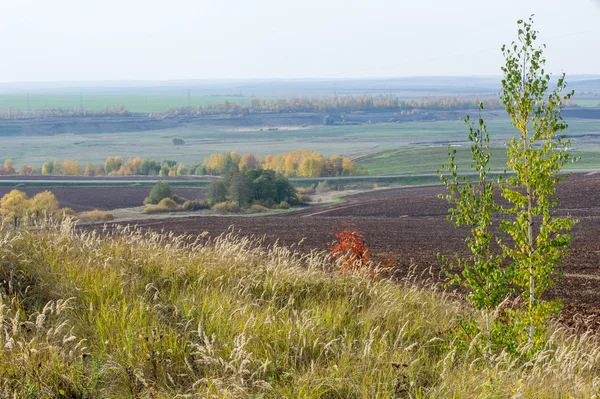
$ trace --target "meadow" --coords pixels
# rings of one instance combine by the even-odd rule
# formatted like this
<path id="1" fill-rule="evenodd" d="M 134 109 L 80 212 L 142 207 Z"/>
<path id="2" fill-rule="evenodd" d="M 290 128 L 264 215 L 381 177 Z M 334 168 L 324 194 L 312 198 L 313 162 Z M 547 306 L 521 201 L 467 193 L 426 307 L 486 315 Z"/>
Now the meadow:
<path id="1" fill-rule="evenodd" d="M 16 230 L 2 225 L 0 229 L 0 279 L 9 283 L 0 290 L 0 396 L 19 398 L 165 398 L 169 397 L 246 398 L 368 398 L 481 397 L 592 397 L 599 388 L 600 342 L 592 335 L 579 336 L 564 328 L 554 327 L 546 349 L 530 362 L 523 362 L 501 353 L 491 360 L 493 366 L 475 351 L 454 344 L 453 333 L 457 316 L 470 311 L 460 301 L 428 284 L 415 284 L 411 278 L 396 282 L 336 273 L 337 266 L 326 253 L 313 251 L 303 255 L 279 245 L 265 246 L 258 242 L 228 234 L 209 241 L 205 236 L 179 236 L 122 228 L 108 233 L 76 232 L 68 222 L 31 230 Z"/>
<path id="2" fill-rule="evenodd" d="M 58 159 L 76 159 L 83 163 L 103 163 L 107 157 L 119 155 L 125 158 L 139 156 L 157 160 L 171 159 L 189 166 L 200 163 L 204 158 L 213 153 L 236 151 L 241 154 L 249 152 L 261 156 L 272 155 L 300 149 L 317 151 L 328 157 L 337 154 L 353 158 L 372 175 L 389 174 L 434 173 L 447 158 L 448 144 L 458 150 L 460 159 L 464 159 L 467 154 L 466 128 L 461 120 L 451 121 L 432 121 L 323 126 L 319 125 L 280 127 L 276 130 L 270 130 L 266 127 L 233 127 L 218 125 L 189 124 L 170 129 L 123 133 L 97 134 L 66 134 L 35 136 L 17 136 L 9 135 L 2 137 L 1 159 L 11 158 L 17 167 L 25 163 L 38 168 L 47 160 Z M 573 139 L 573 152 L 582 156 L 582 162 L 575 167 L 600 167 L 600 130 L 596 120 L 570 119 L 568 133 Z M 487 121 L 493 145 L 502 153 L 502 145 L 514 134 L 509 120 L 493 117 Z M 175 136 L 185 139 L 185 145 L 176 146 L 171 142 Z M 493 166 L 500 168 L 500 155 Z"/>

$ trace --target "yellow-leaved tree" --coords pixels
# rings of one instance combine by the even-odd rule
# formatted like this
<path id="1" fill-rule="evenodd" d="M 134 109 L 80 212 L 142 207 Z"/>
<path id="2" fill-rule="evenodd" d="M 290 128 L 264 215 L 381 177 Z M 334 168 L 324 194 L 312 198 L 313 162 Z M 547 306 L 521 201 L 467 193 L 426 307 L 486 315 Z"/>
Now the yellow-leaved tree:
<path id="1" fill-rule="evenodd" d="M 17 190 L 12 190 L 1 198 L 0 203 L 0 215 L 11 222 L 16 227 L 21 219 L 26 215 L 30 205 L 27 196 L 24 192 Z"/>

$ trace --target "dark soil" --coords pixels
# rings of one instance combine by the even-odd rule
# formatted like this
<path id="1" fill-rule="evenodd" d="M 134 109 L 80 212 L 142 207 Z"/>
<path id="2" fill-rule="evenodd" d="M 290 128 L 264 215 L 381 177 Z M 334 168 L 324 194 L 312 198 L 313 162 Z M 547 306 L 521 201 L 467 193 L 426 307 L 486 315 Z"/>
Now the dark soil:
<path id="1" fill-rule="evenodd" d="M 151 187 L 126 187 L 122 186 L 104 187 L 61 187 L 39 188 L 23 188 L 19 189 L 27 194 L 30 198 L 36 194 L 43 191 L 48 190 L 52 192 L 58 200 L 61 207 L 68 207 L 77 212 L 87 211 L 95 209 L 104 210 L 142 206 L 145 198 L 150 193 Z M 191 200 L 203 198 L 205 189 L 181 188 L 173 188 L 173 193 Z M 0 197 L 12 190 L 12 188 L 0 187 Z"/>

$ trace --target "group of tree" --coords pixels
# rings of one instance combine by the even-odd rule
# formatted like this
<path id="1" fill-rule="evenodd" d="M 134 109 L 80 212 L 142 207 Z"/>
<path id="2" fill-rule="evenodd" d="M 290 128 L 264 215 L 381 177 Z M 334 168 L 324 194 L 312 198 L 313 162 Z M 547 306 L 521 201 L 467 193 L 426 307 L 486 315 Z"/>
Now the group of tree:
<path id="1" fill-rule="evenodd" d="M 0 203 L 0 216 L 11 224 L 16 227 L 25 220 L 32 222 L 45 218 L 62 218 L 68 215 L 74 215 L 74 212 L 69 208 L 61 208 L 53 193 L 47 190 L 37 194 L 30 199 L 24 192 L 17 190 L 12 190 L 1 198 Z"/>
<path id="2" fill-rule="evenodd" d="M 350 159 L 335 155 L 328 159 L 316 152 L 303 150 L 298 150 L 278 155 L 268 155 L 263 159 L 251 154 L 246 154 L 239 156 L 236 152 L 212 154 L 204 160 L 201 167 L 205 168 L 200 172 L 213 175 L 225 175 L 234 168 L 240 169 L 249 168 L 259 168 L 272 170 L 288 177 L 319 177 L 342 176 L 350 176 L 365 173 L 362 169 L 358 168 Z"/>
<path id="3" fill-rule="evenodd" d="M 6 159 L 0 167 L 0 175 L 34 175 L 38 174 L 38 170 L 26 164 L 22 165 L 22 167 L 18 170 L 16 170 L 11 159 Z"/>
<path id="4" fill-rule="evenodd" d="M 563 166 L 570 161 L 568 150 L 570 143 L 561 132 L 568 127 L 560 115 L 564 103 L 572 97 L 572 92 L 563 92 L 566 87 L 564 74 L 558 78 L 555 90 L 548 92 L 551 78 L 545 70 L 544 46 L 538 47 L 534 45 L 537 35 L 530 21 L 519 21 L 518 41 L 502 48 L 506 62 L 502 69 L 504 75 L 500 97 L 517 133 L 507 144 L 507 178 L 491 179 L 489 163 L 491 157 L 489 132 L 480 114 L 475 124 L 467 118 L 472 156 L 472 167 L 477 173 L 478 179 L 473 182 L 458 175 L 455 160 L 456 151 L 451 151 L 446 175 L 440 175 L 450 192 L 446 197 L 453 205 L 449 218 L 456 226 L 465 225 L 470 227 L 470 235 L 466 241 L 471 254 L 467 256 L 456 255 L 456 260 L 450 261 L 452 281 L 466 288 L 468 298 L 477 314 L 460 319 L 460 333 L 466 341 L 465 347 L 476 348 L 492 363 L 493 356 L 503 351 L 521 356 L 544 350 L 547 337 L 547 319 L 559 310 L 559 302 L 546 300 L 545 292 L 556 283 L 557 266 L 564 258 L 571 240 L 570 229 L 576 222 L 573 218 L 556 216 L 552 210 L 557 202 L 554 196 L 556 183 L 562 180 L 558 174 Z M 503 199 L 501 203 L 495 194 L 499 191 Z"/>
<path id="5" fill-rule="evenodd" d="M 0 175 L 37 175 L 70 176 L 160 176 L 210 175 L 225 176 L 231 169 L 257 168 L 270 169 L 289 177 L 321 177 L 348 176 L 364 174 L 363 170 L 359 168 L 348 158 L 335 155 L 328 159 L 316 152 L 300 150 L 278 155 L 269 155 L 263 158 L 248 153 L 241 156 L 235 152 L 220 153 L 212 154 L 204 159 L 201 164 L 193 164 L 189 167 L 172 160 L 157 161 L 146 158 L 138 157 L 125 159 L 120 156 L 108 157 L 103 164 L 96 164 L 88 163 L 84 166 L 77 160 L 52 160 L 44 162 L 40 170 L 25 164 L 20 169 L 16 170 L 11 159 L 6 159 L 0 169 Z"/>
<path id="6" fill-rule="evenodd" d="M 299 150 L 273 156 L 269 155 L 265 158 L 263 166 L 266 169 L 271 169 L 290 177 L 319 177 L 342 176 L 349 176 L 361 174 L 366 174 L 363 170 L 357 167 L 350 159 L 335 155 L 327 159 L 321 154 L 311 151 Z"/>
<path id="7" fill-rule="evenodd" d="M 245 168 L 241 169 L 233 168 L 223 180 L 216 180 L 212 182 L 207 191 L 206 198 L 207 202 L 212 205 L 229 201 L 240 207 L 247 207 L 253 205 L 260 205 L 270 208 L 274 206 L 286 207 L 300 203 L 296 191 L 285 176 L 272 170 L 268 170 L 260 168 Z"/>

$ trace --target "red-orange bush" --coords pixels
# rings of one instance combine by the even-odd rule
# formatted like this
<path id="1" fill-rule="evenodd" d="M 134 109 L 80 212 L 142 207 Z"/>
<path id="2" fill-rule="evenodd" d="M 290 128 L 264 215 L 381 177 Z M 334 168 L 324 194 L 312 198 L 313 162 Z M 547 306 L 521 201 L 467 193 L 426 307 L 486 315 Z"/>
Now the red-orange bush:
<path id="1" fill-rule="evenodd" d="M 337 260 L 343 273 L 356 273 L 366 275 L 371 278 L 376 278 L 389 271 L 393 268 L 395 263 L 393 258 L 389 254 L 385 254 L 385 258 L 383 263 L 374 260 L 361 232 L 357 230 L 350 230 L 348 225 L 344 225 L 343 230 L 335 233 L 336 240 L 331 243 L 326 243 L 330 248 L 332 257 Z"/>
<path id="2" fill-rule="evenodd" d="M 356 230 L 350 230 L 345 227 L 343 231 L 335 233 L 336 240 L 332 243 L 327 243 L 330 248 L 332 256 L 339 262 L 342 272 L 363 272 L 368 271 L 373 268 L 370 251 L 365 242 L 361 232 Z"/>

